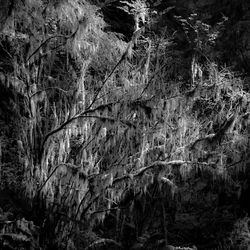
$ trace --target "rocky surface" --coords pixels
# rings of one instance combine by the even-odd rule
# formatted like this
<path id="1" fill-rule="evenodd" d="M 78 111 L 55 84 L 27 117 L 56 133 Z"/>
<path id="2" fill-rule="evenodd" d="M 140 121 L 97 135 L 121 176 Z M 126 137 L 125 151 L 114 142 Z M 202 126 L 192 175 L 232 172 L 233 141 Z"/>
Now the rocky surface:
<path id="1" fill-rule="evenodd" d="M 7 190 L 2 190 L 0 193 L 0 249 L 5 250 L 40 250 L 39 243 L 39 229 L 32 220 L 24 219 L 28 216 L 27 211 L 23 206 L 24 205 L 14 198 L 13 194 Z"/>
<path id="2" fill-rule="evenodd" d="M 169 31 L 175 32 L 179 29 L 179 43 L 187 43 L 183 35 L 183 30 L 181 30 L 180 23 L 176 20 L 175 16 L 180 16 L 183 18 L 187 18 L 190 14 L 195 13 L 206 23 L 212 26 L 212 27 L 218 23 L 222 22 L 224 17 L 228 20 L 223 27 L 224 30 L 217 44 L 217 59 L 223 64 L 225 63 L 231 66 L 236 70 L 244 73 L 248 75 L 250 74 L 250 33 L 248 32 L 250 28 L 250 3 L 246 0 L 228 0 L 222 1 L 208 0 L 197 0 L 199 1 L 189 0 L 151 1 L 148 0 L 147 3 L 153 23 L 150 30 L 156 33 L 167 27 Z M 105 20 L 109 25 L 108 29 L 120 33 L 124 35 L 126 40 L 130 39 L 135 29 L 135 22 L 132 16 L 131 16 L 120 8 L 126 6 L 125 2 L 115 1 L 102 1 L 101 8 Z"/>

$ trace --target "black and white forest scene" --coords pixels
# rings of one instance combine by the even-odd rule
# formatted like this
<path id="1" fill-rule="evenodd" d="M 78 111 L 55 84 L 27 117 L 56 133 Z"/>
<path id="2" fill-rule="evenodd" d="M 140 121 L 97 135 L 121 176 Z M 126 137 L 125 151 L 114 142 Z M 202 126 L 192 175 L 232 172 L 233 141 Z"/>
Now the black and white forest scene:
<path id="1" fill-rule="evenodd" d="M 250 250 L 250 0 L 0 0 L 0 250 Z"/>

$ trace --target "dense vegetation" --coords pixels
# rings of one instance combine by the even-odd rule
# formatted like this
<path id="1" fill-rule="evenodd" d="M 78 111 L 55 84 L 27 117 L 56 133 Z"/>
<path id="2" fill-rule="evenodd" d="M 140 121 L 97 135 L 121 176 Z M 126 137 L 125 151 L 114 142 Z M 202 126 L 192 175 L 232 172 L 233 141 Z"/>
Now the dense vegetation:
<path id="1" fill-rule="evenodd" d="M 21 1 L 0 1 L 2 7 L 0 33 L 0 125 L 0 249 L 197 249 L 247 249 L 250 243 L 249 220 L 250 205 L 246 200 L 249 190 L 249 136 L 250 130 L 249 55 L 247 50 L 250 40 L 245 31 L 244 20 L 250 20 L 246 1 L 233 1 L 228 5 L 218 4 L 218 10 L 213 16 L 211 9 L 200 3 L 182 8 L 187 3 L 137 0 L 132 1 L 42 0 L 25 0 Z M 241 9 L 241 17 L 235 14 Z"/>

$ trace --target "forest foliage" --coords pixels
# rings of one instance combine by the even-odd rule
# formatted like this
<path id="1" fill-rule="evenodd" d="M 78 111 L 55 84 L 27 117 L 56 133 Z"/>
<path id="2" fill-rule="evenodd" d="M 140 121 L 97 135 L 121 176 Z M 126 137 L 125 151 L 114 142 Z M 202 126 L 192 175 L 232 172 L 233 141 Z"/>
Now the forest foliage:
<path id="1" fill-rule="evenodd" d="M 124 225 L 120 218 L 122 211 L 132 211 L 125 216 L 133 222 L 138 237 L 143 231 L 141 224 L 135 218 L 135 206 L 140 196 L 144 214 L 147 209 L 149 196 L 161 194 L 162 216 L 166 213 L 166 205 L 174 201 L 179 204 L 183 203 L 189 194 L 195 195 L 197 186 L 205 184 L 198 173 L 207 173 L 214 182 L 221 181 L 238 188 L 239 183 L 235 176 L 246 169 L 249 156 L 249 129 L 250 99 L 243 80 L 237 76 L 228 68 L 217 63 L 214 48 L 227 20 L 226 16 L 212 27 L 201 19 L 197 13 L 192 13 L 187 17 L 175 16 L 180 29 L 172 32 L 166 26 L 157 32 L 151 31 L 158 19 L 143 0 L 123 1 L 122 9 L 134 18 L 134 34 L 127 43 L 120 34 L 108 30 L 101 13 L 101 3 L 95 5 L 89 1 L 65 0 L 58 1 L 26 0 L 15 3 L 0 34 L 1 60 L 1 84 L 14 93 L 15 119 L 19 122 L 17 129 L 18 164 L 22 166 L 22 178 L 11 177 L 17 189 L 21 187 L 31 206 L 39 208 L 47 214 L 54 214 L 53 222 L 45 216 L 45 224 L 49 224 L 57 238 L 53 240 L 66 249 L 72 249 L 78 244 L 73 236 L 78 232 L 92 229 L 107 218 L 110 213 L 117 213 L 117 227 Z M 176 40 L 180 34 L 181 29 L 187 46 L 184 50 L 177 47 Z M 198 185 L 191 191 L 183 191 L 184 186 L 195 180 Z M 163 225 L 166 244 L 168 243 L 167 226 Z"/>

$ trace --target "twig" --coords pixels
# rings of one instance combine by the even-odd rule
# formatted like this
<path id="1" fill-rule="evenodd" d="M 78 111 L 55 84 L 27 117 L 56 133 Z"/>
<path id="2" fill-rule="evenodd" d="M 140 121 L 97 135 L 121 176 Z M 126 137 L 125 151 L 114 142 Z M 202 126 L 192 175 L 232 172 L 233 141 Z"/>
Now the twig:
<path id="1" fill-rule="evenodd" d="M 112 239 L 108 239 L 102 238 L 104 239 L 99 239 L 96 241 L 92 243 L 86 248 L 85 249 L 85 250 L 100 249 L 102 249 L 99 247 L 105 247 L 106 250 L 107 248 L 108 250 L 107 245 L 117 246 L 115 247 L 121 249 L 121 244 L 116 241 Z"/>
<path id="2" fill-rule="evenodd" d="M 138 99 L 141 99 L 142 97 L 142 96 L 149 86 L 151 82 L 155 76 L 157 74 L 167 65 L 165 64 L 163 65 L 155 72 L 154 73 L 148 81 L 147 85 L 145 87 L 142 91 Z"/>
<path id="3" fill-rule="evenodd" d="M 58 164 L 50 174 L 45 181 L 40 187 L 37 192 L 39 193 L 49 180 L 58 168 L 63 165 L 73 167 L 77 167 L 78 169 L 78 167 L 72 164 L 66 163 L 62 163 Z"/>
<path id="4" fill-rule="evenodd" d="M 58 164 L 47 178 L 45 181 L 40 187 L 37 192 L 39 195 L 40 192 L 49 180 L 58 168 L 62 165 L 64 165 L 62 163 L 60 164 Z"/>
<path id="5" fill-rule="evenodd" d="M 209 134 L 203 137 L 196 140 L 190 144 L 189 145 L 191 149 L 194 149 L 197 143 L 201 141 L 208 140 L 213 140 L 211 139 L 215 138 L 216 134 L 212 133 L 214 134 Z"/>
<path id="6" fill-rule="evenodd" d="M 30 98 L 31 98 L 36 95 L 44 91 L 51 89 L 55 89 L 62 92 L 66 94 L 69 92 L 58 87 L 49 87 L 42 90 L 39 90 L 31 95 Z"/>
<path id="7" fill-rule="evenodd" d="M 99 87 L 99 88 L 94 95 L 94 97 L 92 101 L 88 107 L 86 108 L 89 109 L 92 107 L 96 100 L 99 94 L 106 83 L 112 75 L 116 69 L 122 62 L 126 57 L 127 53 L 126 55 L 126 51 L 122 56 L 121 58 L 114 67 L 107 77 L 102 83 L 101 87 Z"/>
<path id="8" fill-rule="evenodd" d="M 142 30 L 142 28 L 138 29 L 140 30 L 135 31 L 130 41 L 127 46 L 126 50 L 123 54 L 120 59 L 113 68 L 109 74 L 103 82 L 101 86 L 96 92 L 92 101 L 88 107 L 87 109 L 90 109 L 92 107 L 96 100 L 99 94 L 106 83 L 115 71 L 120 64 L 127 58 L 130 48 L 132 48 L 134 45 Z"/>
<path id="9" fill-rule="evenodd" d="M 41 159 L 43 152 L 43 151 L 45 144 L 49 138 L 50 137 L 54 134 L 60 131 L 75 120 L 79 119 L 80 118 L 95 118 L 108 120 L 113 122 L 118 121 L 119 121 L 125 125 L 132 127 L 136 127 L 134 124 L 126 120 L 117 120 L 111 117 L 94 116 L 89 115 L 87 116 L 86 114 L 95 112 L 96 111 L 101 110 L 105 107 L 109 106 L 110 104 L 110 103 L 105 105 L 101 105 L 93 109 L 88 109 L 85 111 L 68 119 L 68 120 L 55 129 L 51 131 L 45 136 L 41 146 L 40 153 L 40 159 Z"/>
<path id="10" fill-rule="evenodd" d="M 143 173 L 152 168 L 157 167 L 165 167 L 170 165 L 173 166 L 180 166 L 184 164 L 195 164 L 207 166 L 213 165 L 213 163 L 201 162 L 197 162 L 178 160 L 175 160 L 171 161 L 157 161 L 148 166 L 142 168 L 137 170 L 133 175 L 133 173 L 124 175 L 120 177 L 115 178 L 113 181 L 113 186 L 114 184 L 127 179 L 131 179 L 131 180 L 142 175 Z"/>
<path id="11" fill-rule="evenodd" d="M 63 38 L 67 40 L 73 37 L 74 37 L 77 32 L 79 28 L 79 23 L 76 29 L 72 34 L 68 36 L 62 35 L 56 35 L 48 38 L 37 47 L 37 49 L 34 49 L 36 50 L 32 53 L 31 54 L 27 59 L 25 62 L 26 64 L 31 58 L 32 57 L 39 51 L 40 47 L 41 48 L 52 39 L 57 38 Z"/>

